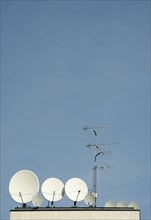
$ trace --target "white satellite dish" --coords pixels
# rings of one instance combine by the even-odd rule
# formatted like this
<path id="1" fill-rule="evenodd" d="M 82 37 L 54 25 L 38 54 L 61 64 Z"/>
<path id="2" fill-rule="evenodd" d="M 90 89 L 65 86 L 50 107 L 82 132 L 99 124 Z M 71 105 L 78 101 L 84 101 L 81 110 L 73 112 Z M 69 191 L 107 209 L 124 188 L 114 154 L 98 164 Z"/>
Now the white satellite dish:
<path id="1" fill-rule="evenodd" d="M 122 208 L 127 206 L 126 205 L 124 201 L 119 201 L 121 202 L 118 202 L 116 207 Z"/>
<path id="2" fill-rule="evenodd" d="M 42 196 L 41 195 L 38 195 L 34 196 L 32 200 L 32 204 L 36 207 L 38 207 L 42 204 L 43 200 Z"/>
<path id="3" fill-rule="evenodd" d="M 64 185 L 62 181 L 56 178 L 49 178 L 45 180 L 42 185 L 41 190 L 43 195 L 47 200 L 52 202 L 52 206 L 53 204 L 53 202 L 62 199 L 62 198 L 64 194 Z"/>
<path id="4" fill-rule="evenodd" d="M 39 181 L 37 177 L 32 171 L 28 170 L 21 170 L 19 171 L 13 175 L 10 181 L 9 186 L 9 192 L 11 196 L 16 202 L 24 204 L 23 205 L 23 206 L 28 202 L 30 202 L 34 196 L 38 194 L 39 188 Z"/>
<path id="5" fill-rule="evenodd" d="M 128 207 L 134 208 L 135 209 L 139 209 L 139 205 L 135 202 L 133 201 L 129 203 Z"/>
<path id="6" fill-rule="evenodd" d="M 115 207 L 115 203 L 112 201 L 108 201 L 105 203 L 105 207 Z"/>
<path id="7" fill-rule="evenodd" d="M 84 199 L 88 192 L 88 188 L 85 182 L 82 180 L 78 178 L 72 178 L 68 180 L 65 185 L 65 192 L 69 199 L 72 199 L 70 200 L 74 201 L 74 206 L 76 206 L 76 202 L 78 201 L 82 201 Z"/>
<path id="8" fill-rule="evenodd" d="M 91 206 L 93 206 L 95 203 L 95 197 L 91 194 L 90 193 L 86 195 L 84 199 L 86 205 Z"/>

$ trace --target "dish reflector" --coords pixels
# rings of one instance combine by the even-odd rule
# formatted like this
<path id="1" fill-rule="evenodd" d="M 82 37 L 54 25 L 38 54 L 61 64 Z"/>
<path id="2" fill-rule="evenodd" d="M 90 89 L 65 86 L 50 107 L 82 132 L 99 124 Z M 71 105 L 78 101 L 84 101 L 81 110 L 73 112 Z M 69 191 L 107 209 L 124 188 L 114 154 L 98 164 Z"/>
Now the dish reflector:
<path id="1" fill-rule="evenodd" d="M 45 180 L 42 185 L 41 190 L 43 195 L 47 200 L 52 202 L 60 200 L 63 197 L 64 193 L 64 185 L 62 181 L 56 178 L 49 178 Z"/>
<path id="2" fill-rule="evenodd" d="M 115 203 L 112 201 L 108 201 L 105 203 L 105 207 L 115 207 Z"/>
<path id="3" fill-rule="evenodd" d="M 82 201 L 84 199 L 88 192 L 88 188 L 85 182 L 82 180 L 78 178 L 72 178 L 68 180 L 65 185 L 65 190 L 66 194 L 68 197 L 70 199 L 75 202 L 80 201 Z"/>
<path id="4" fill-rule="evenodd" d="M 121 201 L 117 203 L 117 207 L 122 208 L 122 207 L 126 207 L 126 205 L 124 201 Z"/>
<path id="5" fill-rule="evenodd" d="M 87 194 L 85 197 L 84 202 L 85 200 L 85 204 L 87 204 L 89 206 L 93 206 L 95 202 L 95 197 L 91 194 Z"/>
<path id="6" fill-rule="evenodd" d="M 32 200 L 32 204 L 36 207 L 40 206 L 42 204 L 43 200 L 42 196 L 38 195 L 34 196 Z"/>
<path id="7" fill-rule="evenodd" d="M 11 196 L 16 202 L 24 204 L 31 201 L 34 196 L 38 194 L 39 188 L 39 181 L 37 177 L 32 171 L 28 170 L 21 170 L 14 174 L 11 179 L 9 185 L 9 192 Z"/>
<path id="8" fill-rule="evenodd" d="M 131 207 L 135 209 L 139 209 L 139 205 L 135 202 L 133 201 L 129 203 L 128 207 Z"/>

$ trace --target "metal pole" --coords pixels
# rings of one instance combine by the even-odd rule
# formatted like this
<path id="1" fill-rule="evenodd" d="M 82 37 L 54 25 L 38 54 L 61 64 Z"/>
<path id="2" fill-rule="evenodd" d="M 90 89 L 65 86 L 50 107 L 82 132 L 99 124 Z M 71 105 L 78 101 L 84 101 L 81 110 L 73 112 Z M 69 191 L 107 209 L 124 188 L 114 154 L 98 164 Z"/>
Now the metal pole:
<path id="1" fill-rule="evenodd" d="M 96 130 L 93 130 L 95 136 L 95 140 L 94 153 L 94 160 L 93 175 L 93 191 L 95 199 L 95 206 L 96 208 L 97 194 L 97 167 L 96 163 L 97 151 L 97 135 Z"/>

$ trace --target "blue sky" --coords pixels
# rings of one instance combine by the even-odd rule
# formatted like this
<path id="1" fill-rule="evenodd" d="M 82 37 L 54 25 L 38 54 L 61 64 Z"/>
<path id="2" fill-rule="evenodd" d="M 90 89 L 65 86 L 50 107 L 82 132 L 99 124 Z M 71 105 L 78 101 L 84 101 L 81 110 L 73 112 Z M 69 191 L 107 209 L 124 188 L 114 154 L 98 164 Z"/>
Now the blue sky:
<path id="1" fill-rule="evenodd" d="M 9 219 L 9 210 L 19 206 L 10 197 L 8 190 L 9 181 L 14 173 L 23 169 L 29 169 L 36 173 L 41 184 L 46 178 L 55 177 L 60 179 L 64 182 L 73 177 L 82 178 L 87 184 L 90 190 L 92 185 L 93 152 L 85 147 L 89 143 L 94 143 L 93 133 L 83 131 L 84 126 L 94 127 L 99 126 L 117 126 L 113 129 L 98 130 L 98 143 L 109 143 L 120 142 L 120 145 L 109 146 L 113 156 L 99 157 L 97 163 L 107 162 L 114 164 L 114 168 L 103 172 L 98 170 L 98 206 L 103 206 L 106 201 L 111 200 L 117 202 L 123 199 L 127 204 L 134 199 L 140 206 L 143 219 L 150 219 L 150 46 L 150 20 L 149 1 L 1 1 L 1 206 L 2 210 L 1 219 Z M 55 206 L 71 206 L 72 202 L 65 197 L 60 201 Z M 47 205 L 46 200 L 43 205 Z"/>

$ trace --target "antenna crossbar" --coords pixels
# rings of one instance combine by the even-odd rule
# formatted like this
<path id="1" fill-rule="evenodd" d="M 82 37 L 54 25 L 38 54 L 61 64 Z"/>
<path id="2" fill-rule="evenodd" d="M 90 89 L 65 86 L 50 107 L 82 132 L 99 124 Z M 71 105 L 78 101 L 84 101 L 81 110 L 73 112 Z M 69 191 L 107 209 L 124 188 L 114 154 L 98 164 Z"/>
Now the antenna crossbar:
<path id="1" fill-rule="evenodd" d="M 89 144 L 85 146 L 88 147 L 97 147 L 95 148 L 102 147 L 112 145 L 121 144 L 119 143 L 110 143 L 106 144 Z"/>
<path id="2" fill-rule="evenodd" d="M 115 126 L 107 126 L 93 127 L 88 127 L 86 126 L 82 129 L 86 131 L 88 130 L 92 130 L 95 131 L 93 130 L 98 129 L 111 128 L 115 128 Z"/>

